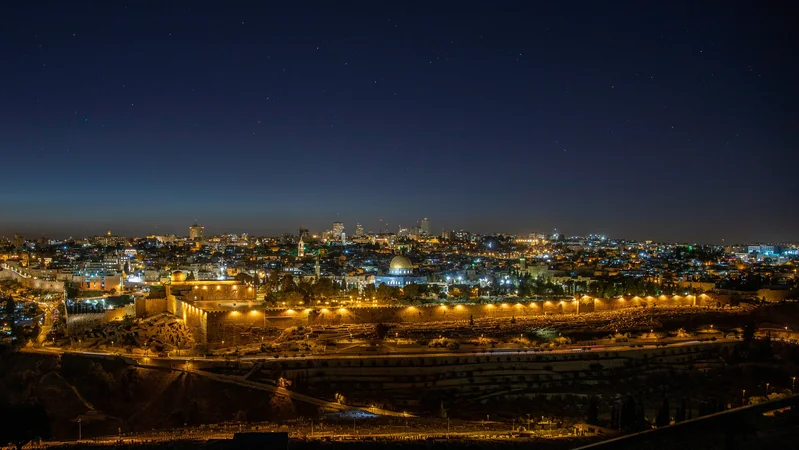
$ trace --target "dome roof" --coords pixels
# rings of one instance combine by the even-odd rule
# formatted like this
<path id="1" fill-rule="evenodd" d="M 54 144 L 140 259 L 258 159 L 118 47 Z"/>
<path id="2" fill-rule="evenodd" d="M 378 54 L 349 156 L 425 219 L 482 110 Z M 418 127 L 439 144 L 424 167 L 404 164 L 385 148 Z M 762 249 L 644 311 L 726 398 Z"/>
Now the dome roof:
<path id="1" fill-rule="evenodd" d="M 175 270 L 177 271 L 172 272 L 170 278 L 172 282 L 181 282 L 186 281 L 187 276 L 185 272 L 179 270 Z"/>
<path id="2" fill-rule="evenodd" d="M 390 269 L 413 269 L 412 262 L 408 258 L 404 256 L 398 255 L 393 258 L 390 263 Z"/>

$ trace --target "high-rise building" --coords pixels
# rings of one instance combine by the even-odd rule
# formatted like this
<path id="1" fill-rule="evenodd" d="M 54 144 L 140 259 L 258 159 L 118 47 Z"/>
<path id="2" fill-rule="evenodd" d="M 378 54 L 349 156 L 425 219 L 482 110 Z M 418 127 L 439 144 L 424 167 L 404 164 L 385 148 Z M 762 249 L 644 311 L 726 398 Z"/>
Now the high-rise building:
<path id="1" fill-rule="evenodd" d="M 355 232 L 354 236 L 357 237 L 361 237 L 365 235 L 363 226 L 359 223 L 356 224 Z"/>
<path id="2" fill-rule="evenodd" d="M 344 229 L 345 231 L 343 222 L 334 222 L 332 226 L 332 235 L 333 233 L 332 239 L 335 240 L 341 240 L 342 242 L 345 240 Z"/>
<path id="3" fill-rule="evenodd" d="M 195 222 L 189 229 L 189 238 L 192 240 L 202 240 L 204 236 L 204 227 L 199 225 Z"/>
<path id="4" fill-rule="evenodd" d="M 16 249 L 20 249 L 24 246 L 25 242 L 25 241 L 24 237 L 18 234 L 15 234 L 13 244 Z"/>
<path id="5" fill-rule="evenodd" d="M 424 218 L 421 222 L 420 227 L 420 231 L 422 235 L 429 235 L 430 233 L 430 225 L 428 219 L 429 218 Z"/>
<path id="6" fill-rule="evenodd" d="M 307 238 L 310 236 L 310 233 L 308 229 L 304 227 L 300 227 L 299 230 L 299 235 L 300 239 Z"/>

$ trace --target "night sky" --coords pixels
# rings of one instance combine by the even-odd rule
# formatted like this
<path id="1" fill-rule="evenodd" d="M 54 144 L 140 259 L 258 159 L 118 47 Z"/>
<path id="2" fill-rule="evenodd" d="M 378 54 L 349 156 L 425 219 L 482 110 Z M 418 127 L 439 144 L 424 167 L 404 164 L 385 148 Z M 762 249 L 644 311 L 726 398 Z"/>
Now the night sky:
<path id="1" fill-rule="evenodd" d="M 318 233 L 340 219 L 352 233 L 356 221 L 377 232 L 381 218 L 392 231 L 429 217 L 433 232 L 449 229 L 517 233 L 562 231 L 568 235 L 603 232 L 613 237 L 715 243 L 798 240 L 799 32 L 791 27 L 796 13 L 765 2 L 726 2 L 723 8 L 701 7 L 695 1 L 641 2 L 499 2 L 214 2 L 18 1 L 0 4 L 0 150 L 4 175 L 0 179 L 0 235 L 83 236 L 111 231 L 125 235 L 185 233 L 196 219 L 211 233 L 279 234 L 305 226 Z"/>

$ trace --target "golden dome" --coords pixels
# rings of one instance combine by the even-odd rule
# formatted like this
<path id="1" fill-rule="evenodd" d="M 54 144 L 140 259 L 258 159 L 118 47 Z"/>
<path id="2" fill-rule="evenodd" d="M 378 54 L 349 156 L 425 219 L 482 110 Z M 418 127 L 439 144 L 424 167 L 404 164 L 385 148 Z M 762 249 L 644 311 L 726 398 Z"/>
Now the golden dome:
<path id="1" fill-rule="evenodd" d="M 178 270 L 171 273 L 171 277 L 170 277 L 172 282 L 185 282 L 187 277 L 185 272 Z"/>
<path id="2" fill-rule="evenodd" d="M 413 268 L 412 262 L 408 258 L 404 256 L 398 255 L 393 258 L 390 263 L 390 269 L 407 269 L 412 270 Z"/>

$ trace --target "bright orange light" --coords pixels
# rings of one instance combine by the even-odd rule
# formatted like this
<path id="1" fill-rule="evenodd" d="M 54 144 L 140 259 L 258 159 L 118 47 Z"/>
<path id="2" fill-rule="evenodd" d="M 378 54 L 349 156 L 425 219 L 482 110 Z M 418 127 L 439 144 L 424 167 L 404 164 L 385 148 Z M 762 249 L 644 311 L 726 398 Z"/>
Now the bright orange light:
<path id="1" fill-rule="evenodd" d="M 237 311 L 232 311 L 231 314 L 231 316 L 238 316 L 239 314 L 239 312 Z"/>

